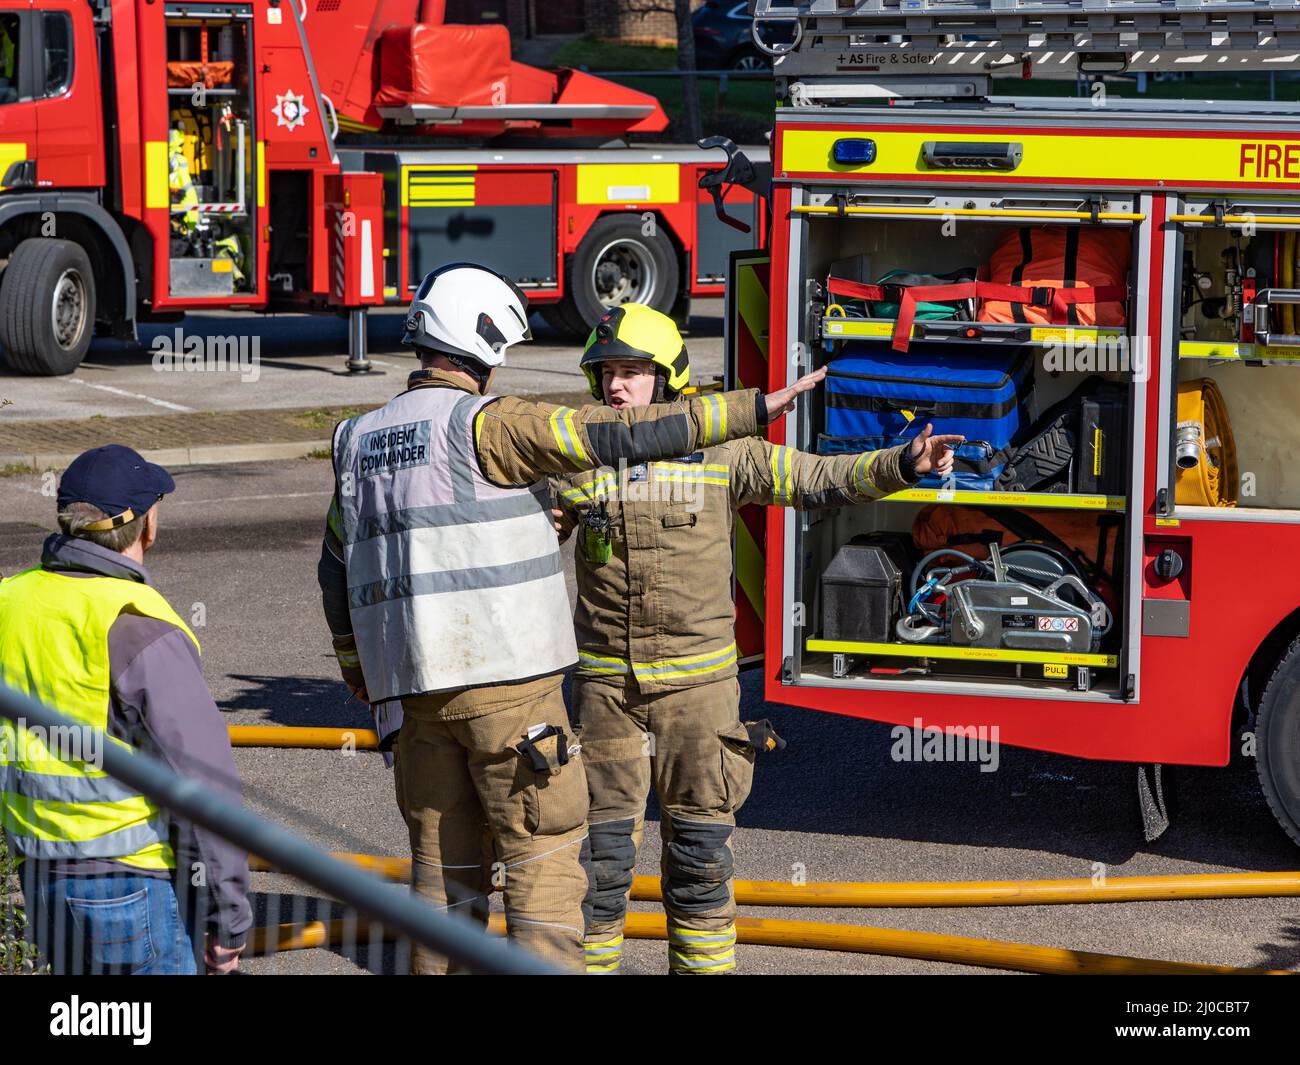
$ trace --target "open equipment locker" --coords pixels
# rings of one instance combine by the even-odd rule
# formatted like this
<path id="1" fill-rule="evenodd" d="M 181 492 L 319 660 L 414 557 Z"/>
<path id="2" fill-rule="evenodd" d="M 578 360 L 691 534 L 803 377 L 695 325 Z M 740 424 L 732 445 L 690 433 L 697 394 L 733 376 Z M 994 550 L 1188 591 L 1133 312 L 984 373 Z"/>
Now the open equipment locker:
<path id="1" fill-rule="evenodd" d="M 992 75 L 1018 69 L 1024 75 L 1286 70 L 1300 65 L 1300 2 L 1033 0 L 751 0 L 757 41 L 771 22 L 794 26 L 793 44 L 772 45 L 777 92 L 770 261 L 736 255 L 728 294 L 729 374 L 738 383 L 784 387 L 847 344 L 890 346 L 895 322 L 832 310 L 824 287 L 831 265 L 864 254 L 877 278 L 894 269 L 937 274 L 984 261 L 999 231 L 1022 224 L 1125 228 L 1133 237 L 1124 328 L 985 328 L 961 337 L 946 323 L 916 322 L 910 342 L 936 351 L 964 344 L 1028 349 L 1038 361 L 1040 411 L 1082 379 L 1077 366 L 1054 377 L 1042 359 L 1065 350 L 1084 364 L 1128 388 L 1124 488 L 1104 496 L 915 488 L 882 501 L 818 514 L 777 508 L 742 515 L 737 538 L 738 641 L 744 658 L 762 657 L 768 700 L 898 725 L 946 730 L 997 725 L 1003 743 L 1091 758 L 1151 764 L 1226 765 L 1243 720 L 1253 724 L 1262 789 L 1283 828 L 1300 843 L 1300 584 L 1271 577 L 1270 560 L 1291 558 L 1300 547 L 1300 497 L 1295 416 L 1300 394 L 1300 254 L 1288 275 L 1246 277 L 1241 238 L 1300 231 L 1300 107 L 1278 103 L 1132 100 L 1100 93 L 1088 98 L 993 98 Z M 861 533 L 904 532 L 923 505 L 979 506 L 985 514 L 1107 514 L 1123 528 L 1112 633 L 1088 660 L 919 643 L 905 649 L 822 639 L 818 582 L 837 549 Z M 1223 473 L 1223 506 L 1191 505 L 1180 488 L 1178 384 L 1207 377 L 1219 382 L 1236 445 L 1241 483 Z M 823 400 L 813 400 L 770 427 L 772 442 L 814 450 L 824 420 Z M 1202 433 L 1201 469 L 1218 463 Z M 1243 329 L 1269 326 L 1268 344 Z M 1225 250 L 1238 245 L 1235 273 Z"/>

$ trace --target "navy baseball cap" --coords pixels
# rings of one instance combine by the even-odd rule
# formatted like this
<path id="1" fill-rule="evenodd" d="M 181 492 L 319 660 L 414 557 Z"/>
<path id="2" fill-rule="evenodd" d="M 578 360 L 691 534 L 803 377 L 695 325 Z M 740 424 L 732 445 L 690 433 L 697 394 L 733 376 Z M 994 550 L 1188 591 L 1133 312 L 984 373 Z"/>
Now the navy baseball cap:
<path id="1" fill-rule="evenodd" d="M 148 462 L 134 450 L 123 445 L 111 444 L 86 451 L 76 458 L 64 472 L 58 486 L 57 503 L 59 511 L 76 502 L 88 503 L 108 514 L 110 519 L 85 527 L 96 531 L 117 528 L 143 515 L 165 495 L 175 490 L 174 480 L 163 467 Z"/>

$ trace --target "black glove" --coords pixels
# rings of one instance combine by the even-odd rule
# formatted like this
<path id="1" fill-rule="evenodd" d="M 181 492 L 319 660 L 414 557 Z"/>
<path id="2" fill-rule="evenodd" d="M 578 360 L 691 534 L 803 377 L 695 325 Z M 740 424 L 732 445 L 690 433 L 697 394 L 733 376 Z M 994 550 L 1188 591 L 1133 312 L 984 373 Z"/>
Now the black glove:
<path id="1" fill-rule="evenodd" d="M 757 752 L 761 752 L 784 749 L 787 745 L 786 741 L 777 734 L 768 719 L 762 719 L 757 721 L 743 722 L 748 734 L 750 745 Z"/>
<path id="2" fill-rule="evenodd" d="M 899 461 L 900 472 L 903 478 L 909 483 L 915 483 L 920 479 L 916 470 L 917 461 L 919 457 L 914 451 L 915 442 L 913 441 L 905 446 L 900 454 Z"/>

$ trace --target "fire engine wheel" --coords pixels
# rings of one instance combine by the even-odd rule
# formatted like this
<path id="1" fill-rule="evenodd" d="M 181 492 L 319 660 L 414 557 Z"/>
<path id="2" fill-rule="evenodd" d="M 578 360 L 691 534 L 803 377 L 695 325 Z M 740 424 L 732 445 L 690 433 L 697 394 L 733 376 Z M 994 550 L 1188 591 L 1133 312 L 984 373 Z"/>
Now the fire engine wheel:
<path id="1" fill-rule="evenodd" d="M 0 281 L 0 337 L 7 365 L 18 372 L 46 376 L 72 373 L 85 357 L 92 339 L 96 305 L 93 270 L 84 249 L 74 242 L 51 239 L 30 239 L 18 244 Z"/>
<path id="2" fill-rule="evenodd" d="M 1280 824 L 1295 843 L 1300 844 L 1300 639 L 1296 639 L 1278 664 L 1263 693 L 1256 725 L 1256 741 L 1257 769 L 1265 798 Z"/>
<path id="3" fill-rule="evenodd" d="M 597 220 L 566 264 L 566 297 L 563 316 L 580 334 L 588 331 L 605 311 L 628 302 L 643 303 L 669 314 L 678 298 L 679 269 L 676 251 L 669 237 L 658 226 L 647 226 L 640 215 L 611 215 Z"/>

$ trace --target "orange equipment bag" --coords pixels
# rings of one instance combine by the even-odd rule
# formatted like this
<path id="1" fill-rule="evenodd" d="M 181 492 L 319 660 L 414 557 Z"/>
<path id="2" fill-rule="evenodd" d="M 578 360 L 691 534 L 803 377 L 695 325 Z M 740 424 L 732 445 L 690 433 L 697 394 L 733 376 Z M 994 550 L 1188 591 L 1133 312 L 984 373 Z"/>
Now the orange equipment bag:
<path id="1" fill-rule="evenodd" d="M 195 86 L 214 88 L 231 85 L 234 71 L 234 61 L 218 61 L 196 62 L 167 62 L 167 80 L 169 88 L 189 88 Z"/>
<path id="2" fill-rule="evenodd" d="M 1067 226 L 1024 227 L 1006 235 L 988 262 L 990 284 L 1022 288 L 1030 293 L 1019 298 L 982 291 L 977 321 L 1047 325 L 1122 326 L 1126 324 L 1127 277 L 1131 258 L 1131 232 L 1126 228 Z"/>

